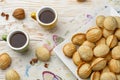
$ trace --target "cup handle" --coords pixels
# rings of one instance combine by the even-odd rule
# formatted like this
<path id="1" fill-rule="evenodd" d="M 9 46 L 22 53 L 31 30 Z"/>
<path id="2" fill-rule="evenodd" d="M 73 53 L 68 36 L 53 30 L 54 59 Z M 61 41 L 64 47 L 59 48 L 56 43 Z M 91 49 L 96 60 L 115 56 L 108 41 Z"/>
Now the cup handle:
<path id="1" fill-rule="evenodd" d="M 31 15 L 31 16 L 35 21 L 36 19 L 36 12 L 32 12 Z"/>

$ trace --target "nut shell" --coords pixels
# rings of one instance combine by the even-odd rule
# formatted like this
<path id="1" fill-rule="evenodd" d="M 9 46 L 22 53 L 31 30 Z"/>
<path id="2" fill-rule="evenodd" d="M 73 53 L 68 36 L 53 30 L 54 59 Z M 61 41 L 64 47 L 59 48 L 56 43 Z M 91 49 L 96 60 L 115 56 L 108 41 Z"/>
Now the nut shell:
<path id="1" fill-rule="evenodd" d="M 108 54 L 110 50 L 108 46 L 105 44 L 99 44 L 101 45 L 97 45 L 94 49 L 94 55 L 97 57 L 103 57 Z"/>
<path id="2" fill-rule="evenodd" d="M 120 73 L 120 61 L 118 60 L 112 59 L 108 64 L 110 71 L 116 73 Z"/>
<path id="3" fill-rule="evenodd" d="M 110 72 L 106 72 L 102 74 L 101 75 L 100 80 L 117 80 L 116 75 L 114 73 Z"/>
<path id="4" fill-rule="evenodd" d="M 88 30 L 86 34 L 86 36 L 87 40 L 91 42 L 95 42 L 99 40 L 102 36 L 102 32 L 101 29 L 97 28 L 93 28 L 89 30 Z"/>
<path id="5" fill-rule="evenodd" d="M 72 59 L 74 63 L 74 64 L 78 66 L 81 62 L 82 64 L 82 60 L 79 53 L 76 51 L 73 55 Z"/>
<path id="6" fill-rule="evenodd" d="M 4 53 L 0 55 L 0 68 L 3 70 L 7 69 L 10 65 L 11 63 L 11 57 L 6 53 Z"/>
<path id="7" fill-rule="evenodd" d="M 96 22 L 97 26 L 103 28 L 104 28 L 104 24 L 105 16 L 101 15 L 99 15 L 98 17 L 97 15 Z"/>
<path id="8" fill-rule="evenodd" d="M 120 59 L 120 46 L 117 46 L 113 48 L 112 51 L 112 58 L 115 59 Z"/>
<path id="9" fill-rule="evenodd" d="M 73 44 L 77 45 L 81 45 L 86 39 L 86 37 L 84 33 L 77 33 L 79 34 L 75 34 L 72 38 L 71 40 Z"/>
<path id="10" fill-rule="evenodd" d="M 5 76 L 5 79 L 8 80 L 20 80 L 20 76 L 19 75 L 15 70 L 12 69 L 8 71 L 7 72 Z"/>
<path id="11" fill-rule="evenodd" d="M 80 46 L 78 50 L 78 51 L 80 55 L 82 60 L 87 61 L 88 61 L 92 60 L 93 56 L 93 53 L 92 48 L 91 48 L 87 46 Z"/>
<path id="12" fill-rule="evenodd" d="M 120 39 L 120 29 L 117 29 L 115 33 L 115 35 L 119 41 Z"/>
<path id="13" fill-rule="evenodd" d="M 19 8 L 15 9 L 15 11 L 13 12 L 13 16 L 17 19 L 21 19 L 20 20 L 25 18 L 25 13 L 24 9 L 20 8 Z"/>
<path id="14" fill-rule="evenodd" d="M 90 80 L 100 80 L 100 72 L 93 72 L 91 75 L 91 76 Z"/>
<path id="15" fill-rule="evenodd" d="M 77 74 L 78 74 L 80 78 L 85 79 L 89 77 L 92 71 L 90 66 L 91 65 L 87 63 L 84 63 L 80 64 L 77 70 Z"/>
<path id="16" fill-rule="evenodd" d="M 36 57 L 40 60 L 43 61 L 48 61 L 50 58 L 50 52 L 48 51 L 49 50 L 42 46 L 38 48 L 37 48 L 35 52 Z"/>
<path id="17" fill-rule="evenodd" d="M 82 45 L 83 46 L 87 46 L 91 48 L 94 48 L 95 46 L 95 44 L 89 41 L 85 41 Z"/>
<path id="18" fill-rule="evenodd" d="M 115 30 L 117 27 L 117 22 L 115 18 L 111 16 L 107 16 L 109 17 L 106 17 L 104 21 L 104 25 L 105 29 L 110 30 Z"/>
<path id="19" fill-rule="evenodd" d="M 98 71 L 104 69 L 105 65 L 106 67 L 107 61 L 103 58 L 97 58 L 92 62 L 91 66 L 93 71 Z"/>
<path id="20" fill-rule="evenodd" d="M 103 31 L 103 36 L 106 38 L 114 33 L 114 31 L 112 29 L 111 31 L 104 28 Z"/>
<path id="21" fill-rule="evenodd" d="M 118 42 L 117 37 L 115 35 L 112 35 L 108 36 L 106 40 L 106 44 L 111 48 L 112 48 L 116 46 Z"/>

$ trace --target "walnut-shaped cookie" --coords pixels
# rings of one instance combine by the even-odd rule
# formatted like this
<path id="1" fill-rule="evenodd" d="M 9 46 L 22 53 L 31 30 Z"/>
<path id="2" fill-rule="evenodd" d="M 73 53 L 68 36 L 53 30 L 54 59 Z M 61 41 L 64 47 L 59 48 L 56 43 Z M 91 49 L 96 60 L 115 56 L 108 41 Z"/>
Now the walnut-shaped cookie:
<path id="1" fill-rule="evenodd" d="M 73 55 L 72 59 L 75 65 L 77 66 L 82 63 L 82 60 L 79 53 L 76 51 Z"/>
<path id="2" fill-rule="evenodd" d="M 76 51 L 77 50 L 75 45 L 73 43 L 69 42 L 70 43 L 65 44 L 63 48 L 63 52 L 65 55 L 66 56 L 70 58 L 72 58 L 73 55 Z"/>
<path id="3" fill-rule="evenodd" d="M 106 17 L 104 21 L 104 25 L 105 29 L 110 30 L 115 30 L 116 29 L 118 24 L 117 23 L 116 19 L 114 17 L 110 16 L 109 16 L 107 17 Z"/>
<path id="4" fill-rule="evenodd" d="M 91 48 L 87 46 L 80 46 L 78 50 L 79 53 L 82 60 L 87 61 L 91 61 L 93 57 L 93 53 L 92 48 Z"/>
<path id="5" fill-rule="evenodd" d="M 74 35 L 71 40 L 73 44 L 78 45 L 82 45 L 82 44 L 86 39 L 86 37 L 84 33 L 78 33 Z"/>
<path id="6" fill-rule="evenodd" d="M 104 28 L 104 24 L 105 16 L 101 15 L 99 15 L 98 17 L 97 15 L 96 22 L 97 26 L 101 28 Z"/>
<path id="7" fill-rule="evenodd" d="M 107 61 L 103 58 L 97 58 L 92 62 L 91 66 L 93 71 L 98 71 L 104 69 L 105 65 L 106 67 Z"/>
<path id="8" fill-rule="evenodd" d="M 102 36 L 102 30 L 100 28 L 96 27 L 94 28 L 92 28 L 87 31 L 86 36 L 87 40 L 91 42 L 95 42 L 99 40 Z"/>
<path id="9" fill-rule="evenodd" d="M 77 70 L 77 73 L 80 78 L 85 79 L 89 77 L 92 71 L 91 66 L 90 68 L 90 64 L 86 63 L 81 63 L 83 64 L 80 64 Z"/>
<path id="10" fill-rule="evenodd" d="M 94 56 L 99 57 L 106 57 L 104 56 L 108 54 L 110 50 L 108 46 L 105 44 L 101 44 L 97 45 L 94 49 Z"/>

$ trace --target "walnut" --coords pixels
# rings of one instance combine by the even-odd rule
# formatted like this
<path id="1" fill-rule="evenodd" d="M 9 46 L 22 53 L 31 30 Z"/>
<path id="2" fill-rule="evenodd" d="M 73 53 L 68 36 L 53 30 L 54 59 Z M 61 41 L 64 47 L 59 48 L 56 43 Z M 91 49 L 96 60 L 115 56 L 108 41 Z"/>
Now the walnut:
<path id="1" fill-rule="evenodd" d="M 20 20 L 25 18 L 25 13 L 24 9 L 20 8 L 19 8 L 15 9 L 15 11 L 13 13 L 13 15 L 15 18 Z"/>

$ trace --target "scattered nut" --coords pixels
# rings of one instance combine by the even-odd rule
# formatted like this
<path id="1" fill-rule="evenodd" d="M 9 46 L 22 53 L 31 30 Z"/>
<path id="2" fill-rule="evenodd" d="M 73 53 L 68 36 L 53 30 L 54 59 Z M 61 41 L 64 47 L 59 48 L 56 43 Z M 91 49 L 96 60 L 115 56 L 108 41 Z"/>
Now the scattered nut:
<path id="1" fill-rule="evenodd" d="M 7 15 L 3 12 L 2 11 L 1 16 L 5 17 Z"/>
<path id="2" fill-rule="evenodd" d="M 11 57 L 6 53 L 4 53 L 0 55 L 0 68 L 3 70 L 7 69 L 10 65 L 11 63 Z"/>
<path id="3" fill-rule="evenodd" d="M 25 13 L 24 9 L 20 8 L 19 8 L 15 9 L 15 11 L 13 13 L 13 15 L 15 18 L 20 20 L 25 18 Z"/>
<path id="4" fill-rule="evenodd" d="M 15 70 L 12 69 L 8 71 L 7 72 L 5 76 L 5 79 L 8 80 L 20 80 L 20 76 L 19 75 Z"/>
<path id="5" fill-rule="evenodd" d="M 48 61 L 50 58 L 50 52 L 48 51 L 49 50 L 42 46 L 38 48 L 37 48 L 35 53 L 37 58 L 38 58 L 38 60 L 44 61 Z"/>

